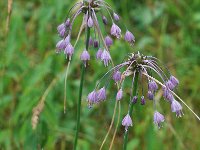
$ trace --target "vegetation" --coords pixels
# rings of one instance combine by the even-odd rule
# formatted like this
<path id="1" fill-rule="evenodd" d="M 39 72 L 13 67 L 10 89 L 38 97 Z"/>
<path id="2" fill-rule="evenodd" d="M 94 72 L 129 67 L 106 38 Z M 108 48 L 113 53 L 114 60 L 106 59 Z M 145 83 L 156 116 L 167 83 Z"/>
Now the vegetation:
<path id="1" fill-rule="evenodd" d="M 4 150 L 21 149 L 29 150 L 36 149 L 55 149 L 57 150 L 72 149 L 75 132 L 77 103 L 80 77 L 81 67 L 80 54 L 84 47 L 84 36 L 80 37 L 80 41 L 75 49 L 76 52 L 71 63 L 67 85 L 67 91 L 64 91 L 64 79 L 67 62 L 63 54 L 57 55 L 55 52 L 55 45 L 59 39 L 56 28 L 64 19 L 69 9 L 75 2 L 71 0 L 31 0 L 27 1 L 21 0 L 13 2 L 9 29 L 6 35 L 7 1 L 0 1 L 1 14 L 0 45 L 0 109 L 0 149 Z M 157 57 L 165 63 L 179 80 L 180 84 L 177 92 L 184 100 L 198 114 L 200 114 L 199 106 L 200 76 L 200 13 L 199 8 L 200 4 L 200 0 L 178 0 L 174 1 L 168 0 L 159 1 L 151 0 L 107 0 L 116 10 L 122 19 L 121 25 L 126 24 L 129 29 L 133 32 L 136 38 L 136 43 L 132 49 L 127 43 L 121 41 L 115 40 L 111 50 L 112 57 L 116 64 L 120 63 L 127 54 L 139 50 L 146 55 L 152 55 Z M 133 113 L 133 126 L 129 132 L 128 150 L 139 149 L 158 150 L 162 149 L 166 150 L 171 149 L 193 149 L 197 150 L 200 146 L 199 139 L 200 132 L 199 128 L 199 123 L 192 113 L 185 106 L 183 109 L 185 115 L 181 118 L 177 119 L 174 113 L 171 113 L 169 106 L 166 102 L 160 101 L 160 109 L 166 117 L 166 121 L 163 127 L 159 131 L 153 123 L 153 107 L 149 102 L 144 106 L 137 105 L 137 109 Z M 100 146 L 108 130 L 112 117 L 115 104 L 115 95 L 117 90 L 114 86 L 110 86 L 108 94 L 109 99 L 91 109 L 88 109 L 86 99 L 89 92 L 93 90 L 97 81 L 107 70 L 102 63 L 93 60 L 89 62 L 89 66 L 86 71 L 83 92 L 83 97 L 81 113 L 81 125 L 78 146 L 79 150 L 99 149 Z M 32 110 L 42 98 L 45 99 L 45 105 L 41 113 L 37 127 L 34 131 L 31 124 Z M 119 125 L 116 137 L 114 142 L 113 149 L 122 149 L 123 145 L 123 139 L 124 127 Z M 122 99 L 120 122 L 127 113 L 128 103 L 128 95 Z M 117 119 L 116 117 L 114 125 L 103 149 L 108 149 L 112 138 Z M 76 22 L 72 38 L 74 43 L 79 30 L 81 19 Z M 63 113 L 63 106 L 64 92 L 66 92 L 67 99 L 66 108 L 66 114 Z M 155 97 L 162 100 L 160 91 Z M 47 95 L 44 94 L 47 88 Z"/>

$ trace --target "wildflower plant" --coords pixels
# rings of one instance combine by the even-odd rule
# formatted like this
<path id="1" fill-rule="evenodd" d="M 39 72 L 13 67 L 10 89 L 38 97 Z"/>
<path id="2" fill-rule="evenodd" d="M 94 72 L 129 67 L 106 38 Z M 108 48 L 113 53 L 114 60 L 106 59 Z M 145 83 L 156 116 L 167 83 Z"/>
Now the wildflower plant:
<path id="1" fill-rule="evenodd" d="M 155 95 L 159 88 L 162 88 L 163 97 L 167 103 L 171 106 L 171 111 L 176 114 L 177 117 L 183 117 L 182 105 L 175 99 L 177 98 L 185 104 L 195 115 L 199 120 L 199 117 L 174 93 L 179 83 L 178 79 L 172 75 L 167 68 L 161 62 L 158 58 L 151 56 L 146 56 L 138 52 L 136 53 L 132 53 L 127 60 L 110 69 L 99 81 L 95 88 L 88 96 L 88 104 L 90 108 L 93 104 L 97 104 L 102 101 L 99 94 L 102 87 L 104 90 L 104 97 L 106 97 L 106 89 L 108 85 L 112 78 L 119 85 L 119 89 L 116 95 L 116 101 L 123 101 L 123 95 L 125 94 L 122 89 L 127 88 L 124 83 L 127 78 L 130 78 L 132 81 L 128 88 L 130 92 L 129 108 L 127 113 L 123 119 L 121 125 L 125 127 L 124 140 L 124 144 L 123 149 L 126 149 L 127 144 L 129 127 L 133 125 L 132 117 L 133 107 L 136 103 L 140 102 L 141 105 L 145 105 L 147 102 L 147 98 L 152 104 L 154 109 L 153 119 L 154 124 L 160 128 L 165 119 L 164 115 L 159 112 L 157 108 L 157 101 L 155 101 Z M 147 93 L 144 92 L 144 85 L 147 85 Z M 105 85 L 104 84 L 100 87 L 101 84 L 104 83 L 103 80 L 106 80 Z M 145 76 L 146 80 L 143 79 Z"/>
<path id="2" fill-rule="evenodd" d="M 56 44 L 56 52 L 58 53 L 63 52 L 70 61 L 75 51 L 74 48 L 75 47 L 71 42 L 71 36 L 76 18 L 82 14 L 83 18 L 81 28 L 80 26 L 80 31 L 78 36 L 77 39 L 78 40 L 81 33 L 88 30 L 92 29 L 94 32 L 89 34 L 89 38 L 90 39 L 86 40 L 86 46 L 88 43 L 88 46 L 93 46 L 96 50 L 96 59 L 102 60 L 101 61 L 105 64 L 103 65 L 108 66 L 109 62 L 111 61 L 110 48 L 113 43 L 113 38 L 121 39 L 122 35 L 121 30 L 117 23 L 120 19 L 119 15 L 115 12 L 113 10 L 109 4 L 103 0 L 84 0 L 84 1 L 76 3 L 70 10 L 67 15 L 67 19 L 57 27 L 57 30 L 59 35 L 62 39 Z M 83 61 L 85 67 L 87 66 L 87 62 L 91 59 L 89 51 L 89 49 L 83 49 L 80 59 Z M 131 32 L 127 30 L 124 36 L 124 40 L 128 42 L 133 45 L 135 41 L 135 37 L 134 36 Z M 110 33 L 106 33 L 106 35 L 103 35 L 102 29 L 100 26 L 101 22 L 105 25 L 105 28 L 109 28 L 108 27 L 111 22 Z M 105 16 L 107 15 L 103 12 L 107 12 L 108 16 L 108 17 Z"/>
<path id="3" fill-rule="evenodd" d="M 113 38 L 121 39 L 122 35 L 121 28 L 117 24 L 120 20 L 120 16 L 116 13 L 108 3 L 103 0 L 84 0 L 76 3 L 69 11 L 67 15 L 66 20 L 57 27 L 58 34 L 62 38 L 56 45 L 56 52 L 59 53 L 63 52 L 68 60 L 69 60 L 65 79 L 65 92 L 66 90 L 66 84 L 68 71 L 70 63 L 74 54 L 76 50 L 75 47 L 82 33 L 85 32 L 86 37 L 85 42 L 85 47 L 82 51 L 80 57 L 81 62 L 82 60 L 82 65 L 80 86 L 78 103 L 77 107 L 77 123 L 75 139 L 74 144 L 74 149 L 76 149 L 80 125 L 80 114 L 82 94 L 83 83 L 85 72 L 85 70 L 89 63 L 89 60 L 93 58 L 94 59 L 102 61 L 105 67 L 109 66 L 110 61 L 114 67 L 114 64 L 110 53 L 110 49 L 113 43 Z M 102 101 L 106 99 L 106 91 L 104 87 L 98 91 L 98 98 L 96 92 L 91 92 L 88 96 L 89 101 L 90 99 L 91 104 L 98 101 Z M 75 44 L 72 44 L 71 37 L 73 30 L 74 23 L 78 16 L 82 16 L 82 25 L 80 26 L 80 30 L 77 36 L 77 40 L 76 40 Z M 133 45 L 135 41 L 135 37 L 131 32 L 127 30 L 124 36 L 124 40 Z M 101 29 L 101 24 L 104 24 L 105 28 L 109 28 L 110 33 L 102 34 L 106 32 Z M 93 47 L 96 51 L 96 56 L 90 56 L 90 49 Z M 65 106 L 66 96 L 65 94 L 64 105 L 64 113 L 65 111 Z M 115 76 L 117 81 L 118 75 Z M 108 25 L 111 24 L 111 26 Z"/>

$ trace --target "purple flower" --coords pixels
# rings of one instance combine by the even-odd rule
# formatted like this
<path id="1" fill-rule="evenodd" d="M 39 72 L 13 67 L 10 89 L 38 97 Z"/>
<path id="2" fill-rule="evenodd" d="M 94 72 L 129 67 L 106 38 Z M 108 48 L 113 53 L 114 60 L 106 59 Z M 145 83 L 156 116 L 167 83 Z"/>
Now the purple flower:
<path id="1" fill-rule="evenodd" d="M 91 16 L 90 16 L 87 23 L 88 27 L 91 27 L 89 28 L 93 27 L 93 21 Z"/>
<path id="2" fill-rule="evenodd" d="M 135 104 L 137 103 L 138 97 L 136 96 L 134 96 L 132 100 L 132 103 Z"/>
<path id="3" fill-rule="evenodd" d="M 65 24 L 63 23 L 61 24 L 57 27 L 57 30 L 60 36 L 63 37 L 65 34 L 66 29 L 65 28 Z"/>
<path id="4" fill-rule="evenodd" d="M 97 93 L 98 101 L 101 101 L 106 100 L 106 92 L 105 87 L 101 88 Z"/>
<path id="5" fill-rule="evenodd" d="M 66 27 L 70 27 L 71 26 L 70 19 L 68 18 L 65 23 Z"/>
<path id="6" fill-rule="evenodd" d="M 70 39 L 70 38 L 69 34 L 66 38 L 61 40 L 56 44 L 57 52 L 60 52 L 60 50 L 64 50 L 69 43 Z"/>
<path id="7" fill-rule="evenodd" d="M 97 96 L 97 92 L 95 90 L 88 94 L 88 98 L 87 96 L 89 106 L 94 105 L 92 104 L 97 103 L 98 99 Z"/>
<path id="8" fill-rule="evenodd" d="M 110 36 L 106 36 L 105 41 L 107 47 L 110 47 L 113 43 L 113 41 L 111 37 Z"/>
<path id="9" fill-rule="evenodd" d="M 120 17 L 115 13 L 113 13 L 113 16 L 115 21 L 119 21 L 120 19 Z"/>
<path id="10" fill-rule="evenodd" d="M 103 50 L 100 48 L 99 48 L 96 54 L 96 58 L 99 59 L 101 59 L 101 54 L 102 56 Z"/>
<path id="11" fill-rule="evenodd" d="M 174 112 L 175 112 L 177 117 L 182 117 L 183 113 L 182 111 L 182 107 L 179 102 L 174 99 L 171 103 L 171 111 Z"/>
<path id="12" fill-rule="evenodd" d="M 121 36 L 121 29 L 114 23 L 113 23 L 110 31 L 111 35 L 112 35 L 119 39 Z"/>
<path id="13" fill-rule="evenodd" d="M 145 105 L 146 101 L 144 97 L 145 96 L 141 96 L 141 105 Z"/>
<path id="14" fill-rule="evenodd" d="M 96 40 L 94 40 L 94 48 L 98 48 L 99 46 L 99 42 Z"/>
<path id="15" fill-rule="evenodd" d="M 151 80 L 148 84 L 148 89 L 153 92 L 158 90 L 158 86 L 156 82 L 152 80 L 152 82 Z"/>
<path id="16" fill-rule="evenodd" d="M 93 40 L 91 36 L 89 39 L 89 45 L 92 46 L 93 44 Z"/>
<path id="17" fill-rule="evenodd" d="M 161 88 L 163 89 L 163 97 L 167 100 L 171 102 L 171 100 L 172 102 L 174 98 L 172 94 L 168 88 L 166 87 Z"/>
<path id="18" fill-rule="evenodd" d="M 71 55 L 72 56 L 74 52 L 74 48 L 71 44 L 70 42 L 66 47 L 64 51 L 64 52 L 69 58 L 70 59 L 71 59 Z"/>
<path id="19" fill-rule="evenodd" d="M 86 68 L 86 63 L 89 59 L 90 61 L 90 55 L 86 49 L 82 52 L 82 53 L 80 57 L 80 58 L 83 62 Z"/>
<path id="20" fill-rule="evenodd" d="M 103 53 L 101 55 L 101 60 L 104 61 L 104 65 L 107 66 L 109 65 L 107 64 L 111 61 L 111 57 L 108 51 L 104 49 Z"/>
<path id="21" fill-rule="evenodd" d="M 164 122 L 165 119 L 164 116 L 157 111 L 155 111 L 154 114 L 154 124 L 158 126 L 159 129 L 161 127 L 161 123 Z"/>
<path id="22" fill-rule="evenodd" d="M 115 71 L 113 75 L 113 79 L 116 83 L 117 82 L 121 80 L 121 72 L 119 71 Z"/>
<path id="23" fill-rule="evenodd" d="M 102 18 L 104 24 L 107 25 L 108 23 L 108 21 L 106 17 L 104 15 Z"/>
<path id="24" fill-rule="evenodd" d="M 130 42 L 128 43 L 133 44 L 135 42 L 135 38 L 133 34 L 129 31 L 127 30 L 124 37 L 125 41 Z"/>
<path id="25" fill-rule="evenodd" d="M 149 100 L 153 100 L 154 98 L 154 93 L 153 95 L 152 91 L 148 91 L 148 98 Z"/>
<path id="26" fill-rule="evenodd" d="M 170 80 L 168 80 L 165 84 L 167 88 L 170 88 L 168 89 L 173 90 L 175 86 L 174 86 Z"/>
<path id="27" fill-rule="evenodd" d="M 122 123 L 123 127 L 124 126 L 126 131 L 127 131 L 129 126 L 132 126 L 133 122 L 132 124 L 132 120 L 129 114 L 128 114 L 123 118 Z"/>
<path id="28" fill-rule="evenodd" d="M 118 101 L 122 99 L 123 95 L 123 92 L 121 88 L 117 93 L 116 97 L 116 101 L 117 99 Z"/>
<path id="29" fill-rule="evenodd" d="M 170 76 L 170 80 L 171 82 L 174 86 L 175 88 L 179 83 L 178 78 L 177 80 L 174 76 Z"/>

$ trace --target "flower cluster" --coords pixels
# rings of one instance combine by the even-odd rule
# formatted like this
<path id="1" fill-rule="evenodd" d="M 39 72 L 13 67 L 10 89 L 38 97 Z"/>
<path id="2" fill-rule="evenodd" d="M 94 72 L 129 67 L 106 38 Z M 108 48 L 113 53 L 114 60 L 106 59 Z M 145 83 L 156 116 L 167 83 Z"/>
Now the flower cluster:
<path id="1" fill-rule="evenodd" d="M 173 91 L 175 90 L 179 83 L 179 82 L 175 77 L 171 75 L 167 68 L 163 66 L 157 58 L 150 56 L 145 56 L 139 53 L 134 53 L 129 56 L 128 60 L 116 66 L 111 69 L 101 78 L 94 91 L 91 92 L 88 96 L 88 103 L 90 107 L 94 104 L 98 103 L 106 99 L 106 89 L 107 85 L 106 85 L 98 91 L 98 87 L 101 81 L 110 73 L 110 77 L 105 81 L 110 81 L 111 77 L 119 86 L 119 89 L 116 95 L 116 101 L 122 100 L 123 96 L 124 82 L 126 78 L 131 77 L 132 81 L 130 88 L 130 104 L 137 104 L 139 97 L 139 93 L 142 93 L 140 100 L 140 105 L 145 105 L 146 101 L 146 98 L 153 102 L 154 110 L 155 108 L 154 115 L 154 122 L 160 129 L 161 123 L 165 120 L 163 115 L 157 111 L 155 97 L 154 99 L 155 94 L 159 88 L 157 82 L 162 86 L 163 96 L 166 101 L 170 103 L 172 112 L 175 112 L 177 117 L 181 117 L 183 115 L 182 108 L 181 104 L 177 101 L 173 95 Z M 132 121 L 129 113 L 123 118 L 122 124 L 125 128 L 127 130 L 129 126 L 132 126 Z M 139 79 L 137 81 L 141 81 L 139 91 L 141 88 L 141 92 L 137 91 L 136 95 L 132 95 L 133 87 L 137 75 Z M 144 95 L 143 85 L 147 85 L 147 91 Z M 161 81 L 159 81 L 153 77 L 159 77 Z M 144 81 L 143 76 L 146 77 L 146 84 Z M 108 82 L 105 83 L 108 84 Z"/>
<path id="2" fill-rule="evenodd" d="M 105 64 L 103 65 L 108 66 L 110 61 L 111 61 L 110 48 L 113 43 L 113 37 L 120 39 L 122 36 L 121 30 L 117 23 L 120 19 L 120 17 L 114 12 L 109 4 L 103 0 L 84 0 L 86 1 L 76 3 L 70 10 L 65 21 L 57 27 L 58 32 L 60 36 L 62 39 L 57 43 L 56 47 L 57 51 L 55 52 L 59 53 L 63 51 L 66 56 L 70 61 L 72 59 L 71 58 L 74 53 L 74 46 L 70 43 L 71 38 L 72 30 L 75 19 L 80 15 L 83 14 L 83 19 L 79 34 L 84 31 L 87 31 L 87 29 L 91 29 L 93 28 L 94 33 L 89 35 L 91 35 L 88 41 L 89 46 L 92 46 L 97 50 L 96 55 L 96 59 L 102 60 L 101 61 Z M 88 47 L 84 49 L 80 57 L 86 67 L 87 62 L 91 59 L 90 54 L 88 51 Z M 124 40 L 130 43 L 130 44 L 134 44 L 135 40 L 134 36 L 131 32 L 127 30 L 124 36 Z M 110 33 L 108 33 L 104 36 L 100 26 L 101 23 L 105 25 L 106 29 L 107 28 L 110 22 L 109 21 L 111 20 L 111 24 Z M 107 19 L 106 15 L 104 13 L 105 11 L 107 15 L 110 19 Z"/>

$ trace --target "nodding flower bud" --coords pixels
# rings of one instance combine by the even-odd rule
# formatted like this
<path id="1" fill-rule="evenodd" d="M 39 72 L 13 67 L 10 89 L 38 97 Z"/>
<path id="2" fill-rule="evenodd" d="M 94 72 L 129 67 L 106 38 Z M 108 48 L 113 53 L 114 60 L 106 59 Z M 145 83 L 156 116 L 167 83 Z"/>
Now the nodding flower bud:
<path id="1" fill-rule="evenodd" d="M 149 81 L 148 85 L 148 89 L 153 92 L 158 90 L 158 86 L 155 81 L 151 80 L 153 81 Z"/>
<path id="2" fill-rule="evenodd" d="M 182 111 L 182 107 L 179 102 L 174 99 L 171 103 L 171 111 L 174 112 L 175 112 L 177 117 L 182 117 L 183 113 Z"/>
<path id="3" fill-rule="evenodd" d="M 112 35 L 119 39 L 121 36 L 121 29 L 114 23 L 113 23 L 110 31 L 111 35 Z"/>
<path id="4" fill-rule="evenodd" d="M 174 86 L 175 88 L 179 83 L 178 79 L 173 76 L 170 76 L 170 80 L 171 82 Z"/>
<path id="5" fill-rule="evenodd" d="M 80 57 L 80 58 L 83 62 L 86 68 L 86 63 L 89 59 L 90 61 L 90 55 L 86 49 L 82 52 L 82 53 Z"/>
<path id="6" fill-rule="evenodd" d="M 65 24 L 63 23 L 61 24 L 57 27 L 57 30 L 60 36 L 63 37 L 64 37 L 66 29 L 65 28 Z"/>
<path id="7" fill-rule="evenodd" d="M 125 41 L 130 42 L 128 43 L 133 44 L 135 42 L 135 38 L 133 34 L 129 31 L 127 30 L 124 37 Z"/>
<path id="8" fill-rule="evenodd" d="M 96 104 L 98 99 L 97 98 L 97 92 L 95 90 L 88 94 L 88 98 L 87 96 L 89 106 L 91 107 L 91 104 L 92 106 L 95 102 Z"/>
<path id="9" fill-rule="evenodd" d="M 115 13 L 113 13 L 113 16 L 115 21 L 119 21 L 120 19 L 120 17 Z"/>
<path id="10" fill-rule="evenodd" d="M 61 40 L 56 44 L 57 52 L 60 52 L 60 50 L 64 50 L 69 43 L 70 39 L 69 34 L 66 38 Z"/>
<path id="11" fill-rule="evenodd" d="M 102 18 L 104 24 L 107 25 L 108 23 L 108 21 L 106 17 L 104 15 Z"/>
<path id="12" fill-rule="evenodd" d="M 103 50 L 100 48 L 99 48 L 96 54 L 96 58 L 99 59 L 101 59 L 101 54 L 102 56 Z"/>
<path id="13" fill-rule="evenodd" d="M 121 80 L 121 72 L 119 71 L 115 71 L 112 78 L 113 78 L 114 81 L 117 82 Z"/>
<path id="14" fill-rule="evenodd" d="M 64 51 L 65 55 L 66 53 L 66 58 L 68 56 L 71 61 L 71 56 L 72 56 L 74 52 L 74 48 L 71 44 L 70 42 L 66 47 Z"/>
<path id="15" fill-rule="evenodd" d="M 158 126 L 159 130 L 161 126 L 162 121 L 163 123 L 165 119 L 164 116 L 157 111 L 155 111 L 154 114 L 154 124 Z"/>
<path id="16" fill-rule="evenodd" d="M 122 122 L 122 126 L 126 127 L 125 128 L 125 131 L 127 131 L 129 126 L 132 126 L 132 120 L 129 114 L 128 114 L 123 118 Z"/>
<path id="17" fill-rule="evenodd" d="M 106 91 L 105 87 L 101 88 L 97 93 L 98 102 L 99 101 L 107 100 L 106 99 Z"/>
<path id="18" fill-rule="evenodd" d="M 123 92 L 121 88 L 117 93 L 116 98 L 117 101 L 121 100 L 123 96 Z"/>
<path id="19" fill-rule="evenodd" d="M 162 88 L 163 92 L 163 97 L 167 100 L 171 102 L 171 100 L 172 102 L 174 98 L 172 94 L 168 88 L 166 87 L 164 87 Z"/>
<path id="20" fill-rule="evenodd" d="M 91 27 L 89 28 L 93 27 L 93 20 L 91 16 L 90 16 L 87 23 L 88 27 Z"/>
<path id="21" fill-rule="evenodd" d="M 108 51 L 104 49 L 103 53 L 101 55 L 101 59 L 104 63 L 105 67 L 109 65 L 107 64 L 111 61 L 111 57 Z"/>
<path id="22" fill-rule="evenodd" d="M 107 47 L 110 47 L 113 43 L 113 41 L 111 37 L 110 36 L 106 36 L 105 41 Z"/>
<path id="23" fill-rule="evenodd" d="M 145 105 L 146 101 L 144 97 L 145 96 L 141 96 L 141 105 Z"/>
<path id="24" fill-rule="evenodd" d="M 168 89 L 173 90 L 175 87 L 169 79 L 165 84 L 167 88 L 170 88 Z"/>
<path id="25" fill-rule="evenodd" d="M 136 96 L 134 96 L 132 100 L 132 103 L 135 104 L 137 103 L 138 97 Z"/>
<path id="26" fill-rule="evenodd" d="M 66 27 L 70 27 L 71 26 L 70 19 L 71 18 L 68 18 L 65 23 Z"/>
<path id="27" fill-rule="evenodd" d="M 93 40 L 91 36 L 89 39 L 89 45 L 92 46 L 93 44 Z"/>
<path id="28" fill-rule="evenodd" d="M 99 46 L 99 42 L 96 40 L 94 40 L 94 48 L 98 48 Z"/>
<path id="29" fill-rule="evenodd" d="M 148 98 L 149 100 L 153 100 L 154 98 L 154 93 L 153 95 L 152 91 L 148 91 Z"/>

